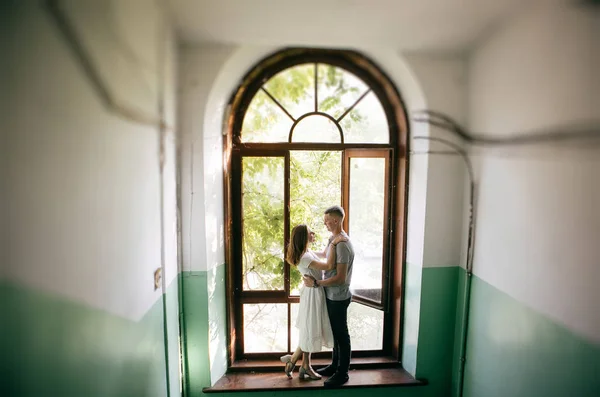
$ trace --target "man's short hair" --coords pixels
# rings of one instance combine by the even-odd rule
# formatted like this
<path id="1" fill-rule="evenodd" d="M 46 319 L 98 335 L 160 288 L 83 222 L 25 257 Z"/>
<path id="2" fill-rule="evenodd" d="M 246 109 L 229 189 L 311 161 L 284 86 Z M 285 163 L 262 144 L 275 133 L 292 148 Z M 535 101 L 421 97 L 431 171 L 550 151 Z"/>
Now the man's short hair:
<path id="1" fill-rule="evenodd" d="M 345 213 L 344 209 L 340 206 L 339 205 L 335 205 L 330 207 L 325 210 L 324 214 L 328 214 L 335 215 L 339 217 L 343 220 L 345 217 Z"/>

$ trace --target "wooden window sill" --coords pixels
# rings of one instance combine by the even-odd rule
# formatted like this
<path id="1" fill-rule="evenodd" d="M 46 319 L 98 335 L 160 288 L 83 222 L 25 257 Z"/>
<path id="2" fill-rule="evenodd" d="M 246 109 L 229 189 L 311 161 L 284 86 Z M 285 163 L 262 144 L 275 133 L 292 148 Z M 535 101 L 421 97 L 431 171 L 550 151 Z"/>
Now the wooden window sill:
<path id="1" fill-rule="evenodd" d="M 272 372 L 283 371 L 283 364 L 277 359 L 255 359 L 251 360 L 240 360 L 233 363 L 228 372 Z M 394 368 L 399 366 L 398 361 L 392 357 L 377 356 L 371 357 L 352 357 L 351 369 L 380 368 Z M 312 358 L 311 363 L 314 369 L 323 367 L 327 365 L 331 362 L 331 357 L 327 358 Z M 297 364 L 297 369 L 301 362 L 300 360 Z"/>
<path id="2" fill-rule="evenodd" d="M 243 370 L 239 365 L 234 367 L 211 387 L 203 388 L 204 393 L 266 391 L 305 390 L 325 389 L 323 382 L 326 377 L 321 380 L 300 380 L 297 366 L 293 374 L 293 379 L 288 379 L 284 374 L 282 364 L 263 362 L 259 369 L 253 363 L 254 371 Z M 428 383 L 424 380 L 417 380 L 399 366 L 383 368 L 373 368 L 366 363 L 359 363 L 355 366 L 354 359 L 349 375 L 351 379 L 341 388 L 394 387 L 424 386 Z M 315 368 L 322 366 L 317 364 L 316 359 L 313 364 Z"/>

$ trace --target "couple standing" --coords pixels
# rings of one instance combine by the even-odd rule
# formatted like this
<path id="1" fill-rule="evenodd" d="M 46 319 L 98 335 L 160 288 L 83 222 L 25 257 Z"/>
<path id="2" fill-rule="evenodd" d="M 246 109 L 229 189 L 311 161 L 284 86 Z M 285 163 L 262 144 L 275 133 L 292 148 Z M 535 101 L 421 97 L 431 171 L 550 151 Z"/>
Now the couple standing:
<path id="1" fill-rule="evenodd" d="M 308 248 L 314 239 L 314 233 L 305 225 L 299 225 L 293 228 L 290 243 L 287 250 L 286 261 L 297 268 L 303 275 L 304 288 L 301 289 L 299 311 L 296 325 L 299 329 L 299 344 L 294 354 L 281 357 L 281 361 L 285 363 L 285 371 L 289 378 L 297 362 L 302 355 L 302 365 L 299 371 L 301 379 L 309 378 L 315 380 L 321 379 L 321 375 L 330 377 L 323 383 L 327 387 L 340 386 L 347 382 L 351 351 L 351 345 L 347 322 L 347 310 L 351 301 L 350 286 L 354 256 L 353 246 L 342 226 L 345 215 L 343 208 L 339 206 L 333 206 L 324 211 L 324 223 L 328 231 L 332 233 L 327 246 L 323 252 L 313 252 Z M 331 364 L 314 372 L 310 363 L 310 353 L 321 351 L 322 346 L 333 347 L 333 355 Z"/>

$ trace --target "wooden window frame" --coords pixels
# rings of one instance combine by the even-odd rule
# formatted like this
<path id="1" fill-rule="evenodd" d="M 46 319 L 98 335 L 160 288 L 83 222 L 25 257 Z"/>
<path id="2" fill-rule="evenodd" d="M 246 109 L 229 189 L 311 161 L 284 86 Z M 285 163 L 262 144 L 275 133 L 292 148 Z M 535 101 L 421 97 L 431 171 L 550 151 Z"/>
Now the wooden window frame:
<path id="1" fill-rule="evenodd" d="M 342 174 L 348 182 L 351 176 L 350 160 L 354 158 L 383 158 L 385 161 L 385 169 L 388 170 L 385 174 L 385 179 L 384 184 L 387 188 L 384 193 L 384 201 L 383 206 L 385 210 L 385 214 L 391 214 L 390 198 L 392 189 L 390 182 L 391 177 L 390 162 L 394 157 L 393 153 L 393 149 L 384 149 L 363 148 L 359 149 L 345 149 L 343 157 L 343 169 Z M 365 298 L 359 296 L 355 293 L 352 300 L 370 307 L 388 312 L 390 298 L 389 294 L 390 288 L 390 255 L 389 250 L 385 249 L 383 253 L 382 262 L 382 299 L 381 303 Z M 384 247 L 391 247 L 389 221 L 389 216 L 384 216 L 383 233 L 382 238 Z M 343 188 L 342 199 L 342 208 L 350 208 L 350 183 L 342 183 Z M 344 218 L 344 229 L 351 235 L 352 231 L 349 225 L 349 217 Z"/>
<path id="2" fill-rule="evenodd" d="M 391 169 L 389 175 L 390 181 L 385 203 L 387 214 L 385 218 L 389 247 L 385 254 L 384 263 L 388 270 L 384 287 L 389 291 L 386 305 L 382 351 L 353 351 L 353 358 L 365 357 L 370 364 L 400 362 L 402 333 L 401 329 L 403 280 L 405 256 L 407 180 L 408 174 L 408 127 L 406 111 L 400 96 L 390 79 L 371 61 L 356 51 L 303 48 L 292 48 L 282 50 L 263 59 L 245 76 L 230 101 L 230 110 L 224 138 L 224 192 L 226 276 L 228 339 L 228 369 L 234 367 L 241 362 L 244 369 L 249 371 L 258 369 L 242 353 L 239 341 L 243 341 L 242 313 L 241 309 L 243 293 L 245 303 L 257 302 L 268 303 L 273 299 L 282 304 L 299 302 L 299 297 L 289 296 L 289 291 L 285 290 L 275 298 L 260 292 L 243 291 L 235 275 L 241 265 L 241 240 L 232 237 L 241 231 L 241 159 L 246 156 L 285 156 L 286 165 L 285 178 L 285 202 L 289 202 L 289 151 L 294 150 L 342 150 L 342 189 L 348 189 L 345 172 L 347 153 L 356 154 L 365 151 L 388 149 Z M 288 68 L 304 63 L 324 63 L 343 68 L 361 78 L 377 96 L 383 107 L 388 122 L 389 134 L 389 144 L 303 143 L 299 142 L 269 143 L 241 142 L 240 135 L 244 115 L 253 97 L 269 78 Z M 252 358 L 258 360 L 275 359 L 276 353 L 252 353 Z M 289 241 L 288 208 L 285 208 L 284 240 Z M 289 267 L 285 265 L 284 278 L 289 279 Z M 317 359 L 330 353 L 314 354 Z M 288 329 L 291 324 L 288 304 Z M 341 197 L 349 197 L 343 193 Z M 369 304 L 361 300 L 361 304 Z M 296 348 L 289 346 L 289 350 Z"/>

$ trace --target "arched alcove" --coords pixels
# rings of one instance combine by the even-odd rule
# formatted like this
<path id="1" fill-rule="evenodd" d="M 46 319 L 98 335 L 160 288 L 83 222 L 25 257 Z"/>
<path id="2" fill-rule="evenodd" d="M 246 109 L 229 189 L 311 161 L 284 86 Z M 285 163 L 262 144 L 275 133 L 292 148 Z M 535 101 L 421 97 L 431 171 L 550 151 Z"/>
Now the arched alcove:
<path id="1" fill-rule="evenodd" d="M 190 246 L 186 249 L 196 251 L 193 244 L 200 244 L 206 247 L 205 253 L 191 262 L 191 270 L 208 271 L 207 287 L 209 298 L 208 310 L 210 343 L 209 342 L 211 377 L 213 384 L 227 370 L 227 333 L 224 268 L 226 255 L 224 241 L 226 230 L 223 208 L 226 200 L 223 194 L 223 168 L 228 156 L 223 156 L 223 132 L 229 117 L 229 102 L 241 80 L 258 61 L 276 52 L 277 48 L 261 47 L 244 47 L 225 50 L 226 54 L 220 54 L 218 64 L 211 66 L 217 71 L 207 90 L 208 94 L 202 102 L 204 109 L 203 117 L 193 130 L 189 141 L 196 142 L 195 147 L 201 147 L 201 157 L 192 153 L 192 164 L 190 168 L 182 167 L 182 178 L 189 177 L 189 171 L 201 176 L 204 183 L 203 191 L 194 198 L 194 218 L 202 216 L 203 227 L 193 229 L 183 242 L 184 248 L 187 239 Z M 406 261 L 418 266 L 422 264 L 424 237 L 425 203 L 427 184 L 427 159 L 423 157 L 411 161 L 409 174 L 410 184 L 406 214 L 407 220 Z M 374 62 L 390 79 L 402 94 L 407 114 L 413 109 L 426 108 L 426 103 L 422 90 L 406 62 L 395 52 L 367 50 L 360 51 Z M 420 277 L 406 276 L 404 288 L 406 298 L 402 328 L 402 361 L 405 368 L 414 375 L 416 366 L 416 349 L 419 315 Z M 426 136 L 429 132 L 424 125 L 413 125 L 408 121 L 409 131 Z M 185 206 L 182 211 L 184 223 L 188 215 Z M 410 297 L 417 297 L 409 303 Z M 184 151 L 188 147 L 184 142 Z"/>

